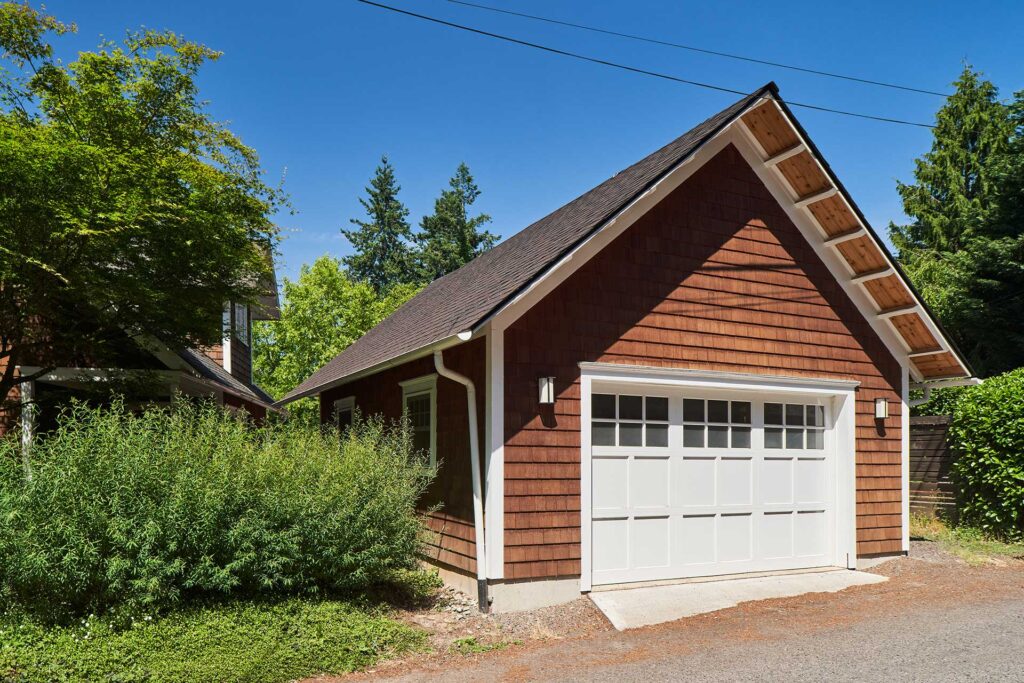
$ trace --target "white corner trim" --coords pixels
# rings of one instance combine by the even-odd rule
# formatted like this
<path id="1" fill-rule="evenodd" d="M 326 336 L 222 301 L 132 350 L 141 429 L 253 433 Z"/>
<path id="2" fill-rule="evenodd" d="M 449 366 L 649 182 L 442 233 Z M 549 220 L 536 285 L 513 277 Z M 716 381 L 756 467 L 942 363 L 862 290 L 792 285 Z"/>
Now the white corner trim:
<path id="1" fill-rule="evenodd" d="M 504 330 L 492 323 L 486 331 L 486 365 L 485 438 L 486 442 L 485 471 L 486 475 L 485 498 L 485 531 L 487 551 L 487 579 L 504 579 L 504 365 Z"/>
<path id="2" fill-rule="evenodd" d="M 581 592 L 588 592 L 592 590 L 593 557 L 592 524 L 592 456 L 590 420 L 591 410 L 592 378 L 590 374 L 581 368 L 580 389 L 580 397 L 581 485 L 580 489 L 581 505 L 580 515 L 581 529 L 581 567 L 580 588 Z"/>
<path id="3" fill-rule="evenodd" d="M 901 527 L 902 548 L 905 553 L 910 551 L 910 531 L 909 527 L 910 511 L 910 490 L 909 486 L 910 468 L 910 379 L 908 366 L 904 366 L 901 370 L 902 385 L 901 390 L 901 500 L 902 504 Z"/>

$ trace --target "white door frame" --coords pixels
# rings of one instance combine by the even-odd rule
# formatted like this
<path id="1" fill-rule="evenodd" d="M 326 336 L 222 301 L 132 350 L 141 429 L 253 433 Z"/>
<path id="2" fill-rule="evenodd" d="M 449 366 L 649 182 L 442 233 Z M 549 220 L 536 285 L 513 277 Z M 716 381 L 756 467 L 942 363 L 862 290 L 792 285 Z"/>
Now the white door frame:
<path id="1" fill-rule="evenodd" d="M 590 416 L 592 385 L 597 382 L 678 388 L 697 388 L 740 391 L 759 390 L 775 394 L 810 395 L 829 399 L 834 420 L 835 458 L 834 524 L 835 546 L 834 566 L 850 568 L 856 567 L 856 499 L 855 429 L 856 409 L 855 392 L 860 382 L 842 380 L 716 372 L 604 363 L 580 363 L 581 383 L 581 591 L 588 592 L 592 587 L 592 460 Z"/>

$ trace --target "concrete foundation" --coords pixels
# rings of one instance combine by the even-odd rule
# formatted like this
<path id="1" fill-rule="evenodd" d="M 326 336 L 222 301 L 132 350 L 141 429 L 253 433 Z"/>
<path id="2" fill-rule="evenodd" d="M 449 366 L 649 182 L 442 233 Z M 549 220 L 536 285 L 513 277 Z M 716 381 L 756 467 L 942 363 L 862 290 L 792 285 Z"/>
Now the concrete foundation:
<path id="1" fill-rule="evenodd" d="M 492 600 L 491 611 L 496 613 L 522 611 L 563 604 L 581 597 L 579 578 L 555 578 L 491 583 L 489 590 Z"/>

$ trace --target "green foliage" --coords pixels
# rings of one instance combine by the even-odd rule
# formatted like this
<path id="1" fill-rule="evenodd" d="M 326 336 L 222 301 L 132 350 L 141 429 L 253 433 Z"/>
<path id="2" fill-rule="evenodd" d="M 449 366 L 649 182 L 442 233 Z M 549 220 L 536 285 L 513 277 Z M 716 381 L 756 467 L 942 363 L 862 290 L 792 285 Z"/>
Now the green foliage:
<path id="1" fill-rule="evenodd" d="M 980 565 L 990 563 L 995 559 L 1024 557 L 1024 542 L 1009 543 L 1002 541 L 979 529 L 968 526 L 949 527 L 945 521 L 935 517 L 911 513 L 910 532 L 912 538 L 919 538 L 938 543 L 946 550 L 972 565 Z"/>
<path id="2" fill-rule="evenodd" d="M 449 183 L 449 189 L 444 190 L 436 201 L 433 215 L 422 218 L 421 231 L 414 237 L 420 249 L 417 255 L 421 277 L 424 282 L 429 282 L 457 269 L 494 245 L 499 240 L 497 236 L 481 228 L 492 219 L 484 213 L 470 218 L 469 209 L 481 193 L 465 163 L 461 163 Z"/>
<path id="3" fill-rule="evenodd" d="M 344 258 L 343 262 L 354 281 L 367 283 L 378 293 L 388 291 L 393 285 L 414 283 L 417 279 L 413 267 L 413 256 L 409 245 L 412 235 L 407 219 L 409 211 L 398 198 L 400 187 L 396 180 L 393 167 L 387 157 L 383 156 L 369 187 L 365 188 L 368 197 L 359 199 L 367 214 L 369 220 L 350 219 L 357 229 L 341 231 L 353 246 L 354 253 Z"/>
<path id="4" fill-rule="evenodd" d="M 981 376 L 986 376 L 1024 365 L 1024 221 L 1018 220 L 1024 213 L 1024 172 L 1023 105 L 1007 106 L 999 101 L 996 87 L 968 66 L 955 84 L 956 91 L 938 113 L 931 151 L 916 161 L 913 184 L 897 183 L 905 212 L 913 221 L 905 226 L 890 225 L 890 234 L 902 266 Z M 1017 111 L 1017 134 L 1012 112 Z"/>
<path id="5" fill-rule="evenodd" d="M 279 683 L 324 673 L 341 674 L 369 666 L 382 659 L 425 647 L 426 634 L 391 620 L 381 610 L 364 610 L 342 601 L 291 599 L 279 602 L 240 602 L 193 607 L 155 618 L 138 615 L 126 624 L 124 619 L 89 616 L 70 626 L 45 625 L 23 616 L 9 615 L 0 619 L 0 667 L 5 681 L 97 681 L 189 683 L 196 680 L 247 683 Z"/>
<path id="6" fill-rule="evenodd" d="M 338 260 L 324 255 L 311 266 L 304 266 L 297 281 L 284 280 L 281 317 L 279 321 L 256 322 L 253 326 L 254 381 L 276 398 L 280 398 L 332 359 L 415 294 L 419 287 L 412 285 L 395 285 L 383 295 L 378 295 L 369 284 L 354 281 L 347 276 Z M 308 399 L 289 406 L 291 416 L 310 425 L 320 423 L 316 399 Z"/>
<path id="7" fill-rule="evenodd" d="M 911 409 L 913 416 L 936 416 L 953 415 L 957 401 L 971 388 L 967 387 L 950 387 L 933 390 L 928 401 Z M 920 398 L 922 394 L 919 390 L 911 393 L 911 399 Z"/>
<path id="8" fill-rule="evenodd" d="M 32 478 L 26 481 L 19 463 L 19 442 L 12 436 L 0 441 L 0 598 L 39 610 L 80 612 L 122 604 L 159 608 L 202 595 L 227 596 L 275 595 L 360 590 L 391 578 L 396 570 L 414 568 L 423 530 L 414 506 L 432 474 L 413 450 L 407 429 L 390 429 L 378 420 L 358 423 L 340 440 L 337 433 L 280 424 L 255 429 L 214 406 L 180 404 L 173 412 L 154 410 L 135 415 L 117 405 L 106 411 L 77 406 L 64 417 L 58 430 L 31 450 Z"/>
<path id="9" fill-rule="evenodd" d="M 481 642 L 474 636 L 469 636 L 454 640 L 450 647 L 450 651 L 464 656 L 485 653 L 491 651 L 504 649 L 513 644 L 519 644 L 514 642 L 504 641 L 499 641 L 487 643 Z"/>
<path id="10" fill-rule="evenodd" d="M 220 340 L 220 312 L 225 300 L 252 302 L 263 292 L 267 265 L 266 253 L 277 237 L 268 217 L 282 204 L 283 196 L 264 183 L 256 154 L 209 114 L 197 90 L 199 69 L 219 54 L 172 33 L 146 30 L 129 34 L 122 44 L 106 43 L 66 64 L 53 58 L 46 36 L 73 30 L 23 4 L 2 3 L 0 9 L 0 97 L 0 358 L 9 360 L 7 367 L 38 364 L 40 351 L 66 359 L 86 357 L 101 365 L 125 343 L 125 330 L 152 335 L 173 346 L 213 344 Z M 0 377 L 0 397 L 18 380 L 10 373 Z"/>
<path id="11" fill-rule="evenodd" d="M 958 513 L 962 524 L 976 527 L 987 534 L 1013 540 L 1024 537 L 1024 367 L 987 380 L 983 383 L 966 391 L 955 404 L 950 432 L 951 444 L 960 452 L 952 470 L 959 492 Z"/>

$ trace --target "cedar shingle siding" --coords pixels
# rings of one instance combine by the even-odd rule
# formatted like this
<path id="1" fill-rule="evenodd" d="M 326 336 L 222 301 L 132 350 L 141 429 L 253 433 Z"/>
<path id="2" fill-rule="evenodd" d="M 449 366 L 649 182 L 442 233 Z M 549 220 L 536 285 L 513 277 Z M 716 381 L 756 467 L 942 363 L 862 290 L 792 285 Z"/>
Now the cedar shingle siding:
<path id="1" fill-rule="evenodd" d="M 901 368 L 833 276 L 738 153 L 730 145 L 505 331 L 505 577 L 509 579 L 580 575 L 580 431 L 579 361 L 600 361 L 724 371 L 857 380 L 857 551 L 861 555 L 901 551 Z M 536 377 L 556 376 L 557 402 L 545 412 L 538 412 Z M 876 397 L 888 398 L 892 410 L 882 426 L 872 416 Z"/>
<path id="2" fill-rule="evenodd" d="M 475 572 L 474 533 L 465 387 L 449 379 L 437 377 L 437 454 L 439 467 L 437 477 L 423 497 L 422 508 L 428 511 L 428 525 L 433 533 L 428 554 L 432 560 L 466 572 Z M 433 357 L 425 357 L 321 393 L 321 421 L 330 422 L 333 400 L 354 395 L 356 407 L 364 415 L 378 414 L 388 419 L 400 419 L 403 410 L 401 389 L 399 382 L 435 373 Z M 484 444 L 485 388 L 485 348 L 483 340 L 478 339 L 445 351 L 444 358 L 447 367 L 470 378 L 476 386 L 480 444 Z M 429 510 L 439 504 L 438 510 Z"/>

